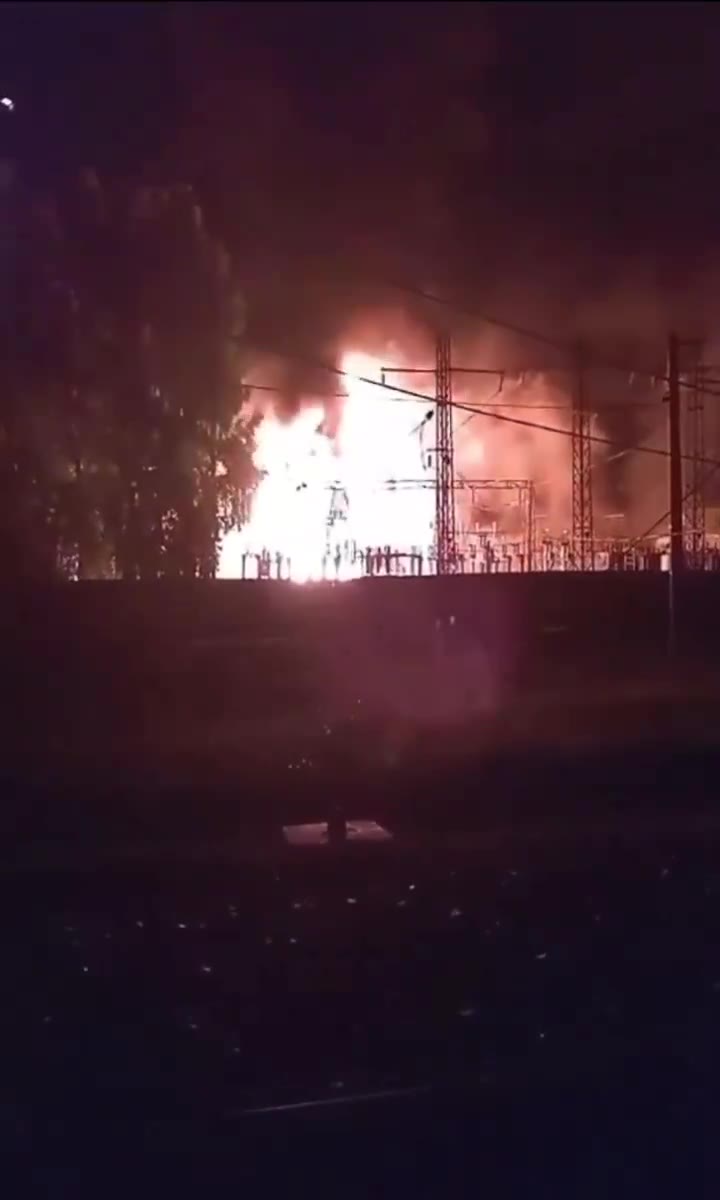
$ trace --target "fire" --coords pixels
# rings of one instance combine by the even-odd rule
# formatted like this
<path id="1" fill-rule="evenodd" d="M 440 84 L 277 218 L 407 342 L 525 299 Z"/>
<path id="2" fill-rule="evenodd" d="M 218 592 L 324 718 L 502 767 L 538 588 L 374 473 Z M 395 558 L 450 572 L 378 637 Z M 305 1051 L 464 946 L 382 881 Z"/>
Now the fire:
<path id="1" fill-rule="evenodd" d="M 257 429 L 254 462 L 262 476 L 253 496 L 249 520 L 243 528 L 224 539 L 219 573 L 226 577 L 273 575 L 300 583 L 324 579 L 350 579 L 363 574 L 363 555 L 390 547 L 395 555 L 421 555 L 426 563 L 433 540 L 434 503 L 433 422 L 425 423 L 423 406 L 367 382 L 380 379 L 380 364 L 367 356 L 350 352 L 342 358 L 346 391 L 334 439 L 325 430 L 327 412 L 320 401 L 286 422 L 269 412 Z"/>

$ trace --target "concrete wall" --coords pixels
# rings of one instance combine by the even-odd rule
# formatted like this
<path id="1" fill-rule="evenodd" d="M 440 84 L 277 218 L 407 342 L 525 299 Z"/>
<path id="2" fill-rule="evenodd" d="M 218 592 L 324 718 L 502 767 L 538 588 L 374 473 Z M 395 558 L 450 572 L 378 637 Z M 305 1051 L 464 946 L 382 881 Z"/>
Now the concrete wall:
<path id="1" fill-rule="evenodd" d="M 7 729 L 31 736 L 40 728 L 111 729 L 127 724 L 141 730 L 160 715 L 170 721 L 214 720 L 232 716 L 250 721 L 279 721 L 322 705 L 344 709 L 368 696 L 370 705 L 426 703 L 428 671 L 416 670 L 438 652 L 437 620 L 445 621 L 446 641 L 462 671 L 475 678 L 480 660 L 494 680 L 515 687 L 590 686 L 593 679 L 654 670 L 663 660 L 667 644 L 668 576 L 648 573 L 556 574 L 425 579 L 374 579 L 339 585 L 294 586 L 269 582 L 165 583 L 151 584 L 85 583 L 0 597 L 3 632 L 1 682 Z M 708 575 L 684 578 L 676 596 L 683 655 L 707 665 L 720 653 L 720 576 Z"/>
<path id="2" fill-rule="evenodd" d="M 571 573 L 359 580 L 351 583 L 296 586 L 272 581 L 163 582 L 149 584 L 88 582 L 0 595 L 0 617 L 6 637 L 23 635 L 52 640 L 72 636 L 135 644 L 175 641 L 184 646 L 190 640 L 279 638 L 321 634 L 358 625 L 431 627 L 438 616 L 450 614 L 478 629 L 502 626 L 532 637 L 555 625 L 566 625 L 579 637 L 660 637 L 667 618 L 668 575 L 657 573 L 604 573 L 589 575 Z M 679 612 L 691 641 L 700 635 L 720 642 L 720 574 L 687 575 L 678 588 Z"/>

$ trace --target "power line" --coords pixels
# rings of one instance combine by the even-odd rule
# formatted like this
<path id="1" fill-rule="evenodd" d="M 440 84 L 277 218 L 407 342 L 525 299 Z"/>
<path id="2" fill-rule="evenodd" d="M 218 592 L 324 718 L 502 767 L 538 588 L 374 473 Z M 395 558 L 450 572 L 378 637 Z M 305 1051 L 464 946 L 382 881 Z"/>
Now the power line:
<path id="1" fill-rule="evenodd" d="M 539 331 L 491 315 L 424 289 L 395 280 L 383 280 L 382 284 L 429 303 L 452 309 L 519 337 L 529 339 L 550 347 L 568 356 L 576 356 L 577 346 Z M 452 400 L 451 407 L 469 414 L 463 425 L 479 415 L 521 426 L 572 438 L 573 431 L 490 411 L 490 408 L 524 407 L 519 404 L 495 403 L 488 401 L 488 408 L 475 408 Z M 592 354 L 586 353 L 584 359 L 586 366 L 601 367 L 628 375 L 639 375 L 652 381 L 654 385 L 661 383 L 670 386 L 672 382 L 670 375 Z M 417 400 L 426 403 L 429 397 L 400 387 L 392 388 L 379 381 L 350 373 L 323 363 L 312 363 L 317 368 L 395 393 L 393 398 Z M 642 445 L 626 445 L 616 440 L 587 432 L 584 438 L 589 442 L 604 445 L 620 451 L 614 458 L 633 452 L 650 454 L 664 458 L 671 456 L 669 450 Z M 717 379 L 705 377 L 702 383 L 685 378 L 681 382 L 682 389 L 700 396 L 720 398 L 720 392 L 707 385 L 720 383 Z M 695 466 L 706 465 L 711 469 L 683 498 L 683 502 L 710 478 L 720 466 L 720 462 L 709 458 L 680 454 L 678 460 L 691 460 Z M 668 517 L 667 513 L 658 519 L 642 537 L 646 537 Z M 556 365 L 545 367 L 546 371 L 573 369 L 571 363 L 566 366 Z M 527 408 L 542 408 L 546 410 L 556 406 L 531 406 Z M 625 407 L 616 403 L 602 408 Z M 641 407 L 640 403 L 630 403 L 627 407 Z"/>
<path id="2" fill-rule="evenodd" d="M 553 349 L 570 359 L 570 363 L 548 365 L 545 372 L 572 370 L 577 352 L 577 340 L 567 340 L 489 313 L 472 304 L 441 296 L 430 290 L 395 278 L 378 276 L 360 271 L 340 256 L 335 256 L 343 265 L 345 282 L 352 273 L 364 283 L 394 290 L 430 304 L 459 313 L 493 327 Z M 585 349 L 584 359 L 587 367 L 603 368 L 626 375 L 633 375 L 643 377 L 654 382 L 669 385 L 670 377 L 662 371 L 615 360 Z M 720 390 L 713 390 L 684 379 L 682 385 L 684 389 L 720 399 Z M 312 258 L 312 269 L 318 275 L 318 256 Z M 720 388 L 720 378 L 705 381 L 715 384 Z"/>
<path id="3" fill-rule="evenodd" d="M 404 292 L 426 302 L 446 308 L 450 308 L 457 312 L 480 320 L 484 323 L 565 353 L 569 353 L 571 348 L 564 342 L 544 333 L 490 315 L 456 301 L 449 300 L 425 289 L 407 284 L 396 280 L 389 279 L 377 281 L 398 291 Z"/>
<path id="4" fill-rule="evenodd" d="M 501 382 L 496 390 L 487 401 L 484 402 L 486 407 L 504 407 L 502 408 L 512 407 L 512 405 L 506 404 L 502 404 L 498 402 L 493 403 L 492 397 L 498 394 L 502 391 L 503 381 L 501 377 Z M 458 427 L 458 431 L 466 426 L 473 418 L 476 414 L 473 412 L 462 421 Z M 531 407 L 527 406 L 517 405 L 516 407 Z"/>
<path id="5" fill-rule="evenodd" d="M 426 302 L 473 318 L 493 327 L 549 347 L 571 358 L 577 354 L 577 344 L 490 314 L 471 305 L 446 298 L 426 289 L 397 280 L 374 277 L 378 285 L 390 288 Z M 586 352 L 585 359 L 587 366 L 606 369 L 628 375 L 636 375 L 652 380 L 655 384 L 663 383 L 669 385 L 671 379 L 668 375 L 646 367 L 639 367 L 632 364 L 619 362 L 594 353 Z M 684 379 L 682 386 L 687 390 L 720 398 L 720 390 L 715 391 Z M 566 366 L 559 364 L 546 367 L 547 371 L 573 369 L 572 361 Z M 720 384 L 720 379 L 707 381 Z"/>
<path id="6" fill-rule="evenodd" d="M 553 434 L 571 437 L 573 431 L 539 422 L 534 422 L 518 417 L 512 417 L 480 408 L 473 408 L 455 401 L 454 407 L 479 415 L 483 415 L 493 419 Z M 644 453 L 665 458 L 669 456 L 669 451 L 663 448 L 644 445 L 628 445 L 617 440 L 605 437 L 602 435 L 589 433 L 584 436 L 591 442 L 630 452 Z M 702 458 L 696 461 L 715 467 L 720 467 L 720 461 Z M 683 458 L 689 459 L 693 456 L 683 455 Z"/>
<path id="7" fill-rule="evenodd" d="M 432 396 L 409 389 L 386 384 L 370 377 L 359 375 L 328 363 L 287 352 L 274 350 L 270 351 L 265 351 L 281 357 L 296 360 L 313 369 L 319 370 L 391 393 L 393 399 L 399 401 L 410 400 L 420 402 L 426 405 L 433 400 Z M 476 416 L 485 416 L 494 420 L 561 436 L 572 437 L 572 430 L 526 419 L 452 400 L 451 408 Z M 597 434 L 591 434 L 587 435 L 589 441 L 627 452 L 645 453 L 664 458 L 670 456 L 667 449 L 626 443 Z M 704 458 L 696 460 L 704 465 L 720 468 L 720 461 Z M 685 455 L 681 457 L 689 460 L 692 456 Z"/>
<path id="8" fill-rule="evenodd" d="M 644 533 L 633 539 L 630 544 L 631 548 L 642 542 L 652 534 L 658 526 L 662 524 L 668 520 L 670 516 L 670 509 L 660 516 Z M 708 481 L 720 467 L 720 463 L 713 463 L 710 468 L 703 476 L 699 485 L 702 489 Z M 697 489 L 698 485 L 692 485 L 683 496 L 683 503 L 690 499 Z"/>

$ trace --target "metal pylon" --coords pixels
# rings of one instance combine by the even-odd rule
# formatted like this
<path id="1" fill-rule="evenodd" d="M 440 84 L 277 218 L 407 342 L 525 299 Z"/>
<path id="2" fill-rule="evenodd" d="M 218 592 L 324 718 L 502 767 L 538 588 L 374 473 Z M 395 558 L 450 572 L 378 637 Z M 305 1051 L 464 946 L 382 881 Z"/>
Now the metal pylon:
<path id="1" fill-rule="evenodd" d="M 592 570 L 594 565 L 593 544 L 593 514 L 590 429 L 591 415 L 586 409 L 584 370 L 582 356 L 579 352 L 576 373 L 576 384 L 573 399 L 572 420 L 572 544 L 574 565 L 577 570 Z"/>
<path id="2" fill-rule="evenodd" d="M 435 526 L 437 569 L 439 576 L 455 572 L 457 562 L 456 516 L 455 509 L 454 451 L 452 397 L 451 341 L 448 336 L 440 335 L 436 345 L 436 513 Z"/>
<path id="3" fill-rule="evenodd" d="M 685 504 L 685 527 L 689 532 L 686 548 L 689 552 L 690 565 L 695 569 L 702 569 L 704 562 L 706 523 L 706 509 L 705 486 L 706 471 L 705 462 L 704 396 L 701 389 L 707 370 L 698 361 L 690 377 L 691 387 L 686 390 L 686 435 L 687 454 L 690 459 L 687 483 L 688 489 Z"/>

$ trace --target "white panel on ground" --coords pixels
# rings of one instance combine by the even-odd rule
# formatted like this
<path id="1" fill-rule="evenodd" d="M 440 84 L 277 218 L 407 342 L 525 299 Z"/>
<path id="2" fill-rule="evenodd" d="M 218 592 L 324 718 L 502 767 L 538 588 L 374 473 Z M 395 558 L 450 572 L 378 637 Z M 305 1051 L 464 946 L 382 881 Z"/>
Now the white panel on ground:
<path id="1" fill-rule="evenodd" d="M 327 824 L 323 822 L 283 826 L 284 837 L 289 844 L 295 846 L 321 846 L 328 845 L 328 831 Z M 383 842 L 392 839 L 392 834 L 376 822 L 371 820 L 347 820 L 347 844 L 370 842 Z"/>

